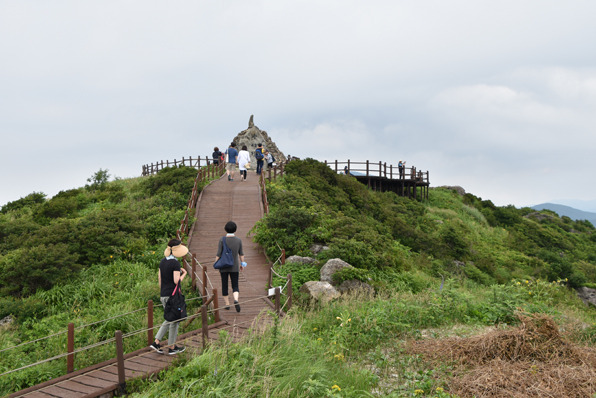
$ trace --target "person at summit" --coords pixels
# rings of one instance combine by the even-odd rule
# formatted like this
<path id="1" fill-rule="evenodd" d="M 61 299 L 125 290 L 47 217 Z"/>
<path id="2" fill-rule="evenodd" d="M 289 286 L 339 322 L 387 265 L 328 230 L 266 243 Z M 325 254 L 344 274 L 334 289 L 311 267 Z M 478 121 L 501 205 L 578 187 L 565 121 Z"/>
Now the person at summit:
<path id="1" fill-rule="evenodd" d="M 239 153 L 238 158 L 238 165 L 241 177 L 241 181 L 245 181 L 247 178 L 247 165 L 249 165 L 250 161 L 250 155 L 245 144 L 244 146 L 243 144 L 242 149 Z"/>
<path id="2" fill-rule="evenodd" d="M 219 149 L 218 147 L 214 147 L 214 152 L 213 150 L 212 156 L 213 164 L 215 165 L 219 165 L 220 162 L 222 157 L 222 153 Z"/>
<path id="3" fill-rule="evenodd" d="M 235 142 L 232 142 L 229 147 L 225 152 L 227 159 L 226 171 L 229 181 L 233 181 L 234 176 L 236 169 L 238 153 Z"/>
<path id="4" fill-rule="evenodd" d="M 257 175 L 261 174 L 263 168 L 264 162 L 264 160 L 263 147 L 261 143 L 259 143 L 257 148 L 255 151 L 255 157 L 257 161 L 257 165 L 256 172 Z"/>
<path id="5" fill-rule="evenodd" d="M 188 248 L 178 239 L 173 239 L 169 241 L 164 253 L 164 257 L 159 264 L 158 279 L 160 290 L 160 300 L 164 309 L 167 302 L 172 295 L 176 286 L 180 284 L 187 274 L 186 270 L 176 258 L 184 257 L 188 252 Z M 168 333 L 168 355 L 174 355 L 185 351 L 185 347 L 175 345 L 180 321 L 171 322 L 164 321 L 158 331 L 154 341 L 150 346 L 154 350 L 159 353 L 164 353 L 161 344 L 161 339 Z"/>

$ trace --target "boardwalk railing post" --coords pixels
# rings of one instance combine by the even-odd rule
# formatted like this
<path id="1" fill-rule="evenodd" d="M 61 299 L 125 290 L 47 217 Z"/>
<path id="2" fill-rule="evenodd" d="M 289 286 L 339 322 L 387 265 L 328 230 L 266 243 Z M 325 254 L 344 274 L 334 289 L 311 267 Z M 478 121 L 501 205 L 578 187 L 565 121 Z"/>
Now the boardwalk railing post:
<path id="1" fill-rule="evenodd" d="M 268 272 L 268 279 L 267 288 L 269 289 L 271 288 L 272 280 L 272 266 L 270 266 Z"/>
<path id="2" fill-rule="evenodd" d="M 207 308 L 204 304 L 201 308 L 202 329 L 203 345 L 203 349 L 205 349 L 207 345 L 208 339 L 208 317 Z"/>
<path id="3" fill-rule="evenodd" d="M 196 291 L 197 286 L 196 277 L 196 271 L 197 263 L 195 255 L 193 253 L 192 257 L 191 268 L 192 275 L 191 273 L 191 286 L 194 291 Z"/>
<path id="4" fill-rule="evenodd" d="M 216 288 L 213 288 L 212 290 L 213 298 L 214 316 L 214 320 L 216 323 L 220 321 L 219 303 L 218 298 L 218 292 Z"/>
<path id="5" fill-rule="evenodd" d="M 292 274 L 288 274 L 287 279 L 288 277 L 287 290 L 288 300 L 287 311 L 289 311 L 291 309 L 292 305 L 292 293 L 293 295 L 292 286 Z"/>
<path id="6" fill-rule="evenodd" d="M 278 317 L 280 316 L 281 310 L 280 299 L 281 301 L 281 292 L 279 287 L 276 287 L 275 290 L 275 311 Z"/>
<path id="7" fill-rule="evenodd" d="M 282 265 L 285 265 L 286 259 L 286 253 L 285 249 L 282 249 L 281 262 Z"/>
<path id="8" fill-rule="evenodd" d="M 126 394 L 126 384 L 124 363 L 123 344 L 123 339 L 122 332 L 118 329 L 115 333 L 117 362 L 119 390 L 121 394 Z"/>
<path id="9" fill-rule="evenodd" d="M 73 324 L 72 322 L 68 324 L 68 335 L 67 350 L 69 354 L 68 353 L 67 360 L 67 373 L 70 373 L 74 371 L 74 322 Z"/>
<path id="10" fill-rule="evenodd" d="M 207 276 L 206 267 L 204 266 L 202 266 L 202 292 L 203 300 L 206 300 L 207 298 Z"/>
<path id="11" fill-rule="evenodd" d="M 148 345 L 150 345 L 154 342 L 153 327 L 154 319 L 153 315 L 154 311 L 153 300 L 149 299 L 147 305 L 147 328 L 148 326 L 147 337 Z"/>

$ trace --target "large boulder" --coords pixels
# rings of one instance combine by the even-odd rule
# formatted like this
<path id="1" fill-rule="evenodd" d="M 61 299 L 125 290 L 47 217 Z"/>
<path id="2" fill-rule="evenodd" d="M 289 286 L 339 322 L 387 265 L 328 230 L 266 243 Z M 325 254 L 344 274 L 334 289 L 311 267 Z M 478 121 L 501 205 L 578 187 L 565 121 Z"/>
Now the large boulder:
<path id="1" fill-rule="evenodd" d="M 342 294 L 350 293 L 351 294 L 357 294 L 364 295 L 370 297 L 374 296 L 374 288 L 370 285 L 368 283 L 357 280 L 347 280 L 341 283 L 336 289 Z"/>
<path id="2" fill-rule="evenodd" d="M 589 305 L 596 306 L 596 289 L 594 289 L 586 287 L 581 287 L 577 289 L 576 288 L 578 296 L 582 299 L 585 303 Z"/>
<path id="3" fill-rule="evenodd" d="M 311 264 L 315 262 L 315 259 L 311 257 L 305 257 L 294 255 L 286 258 L 286 263 L 290 263 L 307 264 Z"/>
<path id="4" fill-rule="evenodd" d="M 310 251 L 315 255 L 316 255 L 323 251 L 328 250 L 329 250 L 329 248 L 328 246 L 316 243 L 312 245 L 311 244 Z"/>
<path id="5" fill-rule="evenodd" d="M 314 281 L 310 281 L 305 283 L 301 286 L 300 291 L 309 295 L 313 299 L 318 301 L 324 304 L 336 298 L 340 297 L 341 294 L 328 282 Z"/>
<path id="6" fill-rule="evenodd" d="M 320 280 L 329 283 L 333 285 L 334 284 L 333 279 L 333 275 L 340 270 L 346 268 L 355 268 L 343 260 L 338 258 L 334 258 L 327 261 L 320 271 Z"/>

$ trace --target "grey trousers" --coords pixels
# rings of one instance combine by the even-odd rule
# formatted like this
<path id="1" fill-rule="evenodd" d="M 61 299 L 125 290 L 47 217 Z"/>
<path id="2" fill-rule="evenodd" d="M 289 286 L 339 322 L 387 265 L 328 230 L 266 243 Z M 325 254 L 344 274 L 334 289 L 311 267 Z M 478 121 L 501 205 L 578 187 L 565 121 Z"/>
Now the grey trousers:
<path id="1" fill-rule="evenodd" d="M 180 322 L 170 322 L 164 320 L 156 335 L 156 339 L 159 341 L 164 337 L 167 332 L 168 334 L 168 345 L 172 345 L 175 344 L 178 332 Z M 160 300 L 164 308 L 169 298 L 168 296 L 164 297 L 160 297 Z"/>

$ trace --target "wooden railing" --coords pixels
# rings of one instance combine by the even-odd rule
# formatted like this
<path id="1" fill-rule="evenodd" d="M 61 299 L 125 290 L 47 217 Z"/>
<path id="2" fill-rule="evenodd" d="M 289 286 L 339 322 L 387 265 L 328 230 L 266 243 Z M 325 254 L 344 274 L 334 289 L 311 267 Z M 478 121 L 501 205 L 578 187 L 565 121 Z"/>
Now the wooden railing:
<path id="1" fill-rule="evenodd" d="M 167 160 L 165 161 L 163 160 L 148 164 L 142 166 L 142 176 L 151 175 L 156 173 L 160 170 L 164 168 L 171 167 L 183 166 L 192 167 L 199 169 L 204 166 L 208 166 L 214 164 L 213 159 L 207 156 L 203 158 L 200 157 L 194 158 L 192 156 L 187 158 L 184 157 L 180 160 L 175 159 L 172 161 Z"/>
<path id="2" fill-rule="evenodd" d="M 401 173 L 398 167 L 384 162 L 372 162 L 368 161 L 362 162 L 356 162 L 349 160 L 344 162 L 336 160 L 328 163 L 325 159 L 324 163 L 330 167 L 336 172 L 344 173 L 346 171 L 356 177 L 379 177 L 391 180 L 404 180 L 415 181 L 419 183 L 429 183 L 429 172 L 418 171 L 414 166 L 408 167 L 404 167 Z"/>

